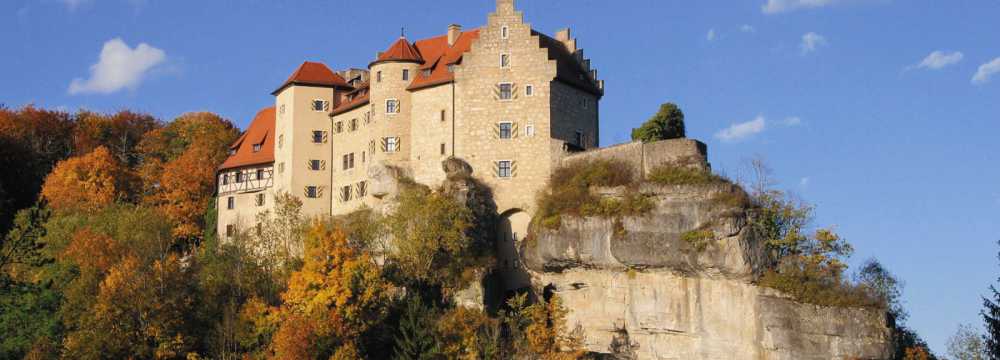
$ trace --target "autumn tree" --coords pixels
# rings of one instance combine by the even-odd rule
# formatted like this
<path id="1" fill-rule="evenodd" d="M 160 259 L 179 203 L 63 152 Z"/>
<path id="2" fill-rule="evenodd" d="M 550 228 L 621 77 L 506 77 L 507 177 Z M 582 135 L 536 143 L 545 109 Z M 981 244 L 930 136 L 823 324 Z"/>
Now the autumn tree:
<path id="1" fill-rule="evenodd" d="M 279 315 L 283 320 L 272 345 L 278 358 L 312 358 L 333 356 L 345 356 L 349 353 L 363 351 L 359 347 L 359 336 L 383 320 L 387 314 L 387 305 L 395 291 L 393 286 L 383 278 L 380 269 L 371 256 L 349 241 L 342 229 L 317 221 L 310 228 L 305 238 L 304 264 L 301 270 L 292 274 L 288 289 L 282 296 L 284 302 Z M 297 342 L 304 338 L 313 339 L 305 350 Z M 291 332 L 297 336 L 285 336 Z"/>
<path id="2" fill-rule="evenodd" d="M 141 160 L 139 145 L 146 133 L 162 126 L 160 122 L 150 115 L 125 110 L 106 115 L 83 110 L 76 115 L 76 127 L 73 133 L 74 151 L 75 156 L 82 156 L 100 147 L 105 147 L 121 163 L 131 167 L 137 166 Z"/>
<path id="3" fill-rule="evenodd" d="M 204 225 L 204 214 L 214 194 L 215 178 L 218 165 L 228 156 L 228 145 L 238 136 L 238 132 L 229 121 L 210 113 L 189 113 L 183 115 L 164 127 L 151 130 L 138 147 L 143 161 L 139 170 L 146 202 L 158 208 L 176 224 L 173 235 L 187 239 L 200 239 Z"/>
<path id="4" fill-rule="evenodd" d="M 982 335 L 971 326 L 962 324 L 954 334 L 947 340 L 947 347 L 949 358 L 955 360 L 987 360 L 986 350 Z"/>
<path id="5" fill-rule="evenodd" d="M 128 169 L 115 159 L 105 147 L 99 147 L 93 151 L 83 156 L 71 158 L 58 163 L 51 173 L 46 177 L 41 194 L 55 211 L 69 210 L 92 211 L 120 201 L 129 200 L 132 196 L 131 191 L 134 187 L 134 176 Z"/>

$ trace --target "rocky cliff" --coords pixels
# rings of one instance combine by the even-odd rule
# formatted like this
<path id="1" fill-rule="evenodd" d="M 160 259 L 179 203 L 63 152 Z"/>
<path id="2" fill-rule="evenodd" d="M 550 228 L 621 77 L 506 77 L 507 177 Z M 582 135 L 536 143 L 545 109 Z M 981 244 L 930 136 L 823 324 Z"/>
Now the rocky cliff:
<path id="1" fill-rule="evenodd" d="M 886 359 L 890 357 L 889 330 L 884 312 L 872 309 L 822 307 L 794 302 L 776 291 L 756 286 L 753 281 L 764 259 L 763 245 L 749 235 L 742 209 L 720 200 L 738 189 L 730 185 L 662 186 L 646 183 L 638 189 L 652 198 L 656 206 L 643 216 L 614 218 L 587 218 L 563 217 L 559 230 L 534 229 L 534 237 L 522 244 L 520 251 L 536 290 L 553 292 L 563 299 L 570 312 L 568 326 L 582 330 L 587 349 L 611 359 Z M 621 197 L 626 188 L 592 189 L 606 197 Z"/>

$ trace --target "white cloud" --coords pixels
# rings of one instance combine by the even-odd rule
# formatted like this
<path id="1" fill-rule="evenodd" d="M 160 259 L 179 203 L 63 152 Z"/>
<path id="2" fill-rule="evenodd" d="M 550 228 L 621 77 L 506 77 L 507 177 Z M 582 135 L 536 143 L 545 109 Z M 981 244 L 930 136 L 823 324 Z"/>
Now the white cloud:
<path id="1" fill-rule="evenodd" d="M 978 70 L 972 79 L 972 83 L 976 85 L 980 85 L 988 83 L 995 74 L 1000 73 L 1000 56 L 991 61 L 980 66 Z"/>
<path id="2" fill-rule="evenodd" d="M 746 33 L 752 33 L 756 32 L 756 30 L 753 26 L 746 24 L 745 24 L 740 27 L 740 31 Z"/>
<path id="3" fill-rule="evenodd" d="M 938 50 L 931 53 L 918 64 L 908 67 L 907 70 L 912 69 L 924 69 L 937 70 L 960 62 L 964 57 L 964 53 L 956 51 L 950 53 Z"/>
<path id="4" fill-rule="evenodd" d="M 826 45 L 828 43 L 825 37 L 814 32 L 810 32 L 803 35 L 800 46 L 801 52 L 804 55 L 816 51 L 818 47 Z"/>
<path id="5" fill-rule="evenodd" d="M 802 121 L 801 122 L 801 118 L 793 116 L 794 117 L 788 117 L 783 120 L 783 124 L 790 127 L 792 126 L 796 126 L 801 125 Z"/>
<path id="6" fill-rule="evenodd" d="M 90 78 L 85 80 L 80 78 L 73 79 L 69 87 L 69 94 L 95 93 L 106 94 L 115 92 L 124 88 L 133 89 L 137 88 L 147 71 L 165 61 L 166 55 L 164 51 L 141 42 L 136 48 L 132 49 L 123 41 L 119 37 L 106 42 L 101 50 L 99 61 L 90 68 Z"/>
<path id="7" fill-rule="evenodd" d="M 800 179 L 799 186 L 805 188 L 803 187 L 808 187 L 809 183 L 810 185 L 811 179 L 808 177 L 804 177 Z"/>
<path id="8" fill-rule="evenodd" d="M 714 137 L 726 142 L 738 141 L 759 133 L 764 132 L 766 125 L 766 119 L 761 115 L 759 115 L 752 120 L 746 122 L 733 124 L 730 126 L 717 132 Z"/>
<path id="9" fill-rule="evenodd" d="M 717 34 L 715 29 L 713 28 L 711 28 L 706 35 L 706 39 L 709 41 L 713 41 L 717 38 Z"/>
<path id="10" fill-rule="evenodd" d="M 831 5 L 839 0 L 768 0 L 767 3 L 762 6 L 762 12 L 766 14 L 774 14 L 802 9 L 813 8 L 818 8 Z"/>

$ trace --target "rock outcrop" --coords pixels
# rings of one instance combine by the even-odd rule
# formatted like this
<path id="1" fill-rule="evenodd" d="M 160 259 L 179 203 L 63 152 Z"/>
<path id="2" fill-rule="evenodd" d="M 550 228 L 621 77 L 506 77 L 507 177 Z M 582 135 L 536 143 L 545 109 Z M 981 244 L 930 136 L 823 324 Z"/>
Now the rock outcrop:
<path id="1" fill-rule="evenodd" d="M 873 309 L 822 307 L 794 302 L 776 291 L 756 286 L 753 282 L 764 261 L 763 245 L 749 235 L 742 209 L 727 202 L 739 189 L 730 185 L 666 186 L 643 184 L 638 190 L 652 197 L 657 206 L 644 216 L 613 219 L 563 217 L 560 230 L 535 229 L 534 238 L 522 244 L 520 251 L 536 289 L 551 291 L 558 295 L 570 311 L 568 322 L 570 327 L 582 330 L 586 347 L 599 356 L 615 359 L 884 359 L 890 357 L 889 330 L 884 312 Z M 593 189 L 604 196 L 621 196 L 626 189 Z"/>

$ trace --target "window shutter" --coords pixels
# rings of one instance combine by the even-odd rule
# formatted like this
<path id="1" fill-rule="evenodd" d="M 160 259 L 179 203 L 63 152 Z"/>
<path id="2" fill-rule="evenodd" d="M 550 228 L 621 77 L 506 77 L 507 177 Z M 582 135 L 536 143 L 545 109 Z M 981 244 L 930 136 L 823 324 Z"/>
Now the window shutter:
<path id="1" fill-rule="evenodd" d="M 328 142 L 328 132 L 324 131 L 322 137 L 322 141 L 324 144 Z"/>
<path id="2" fill-rule="evenodd" d="M 500 139 L 500 124 L 498 123 L 494 123 L 493 126 L 493 138 L 496 139 Z"/>
<path id="3" fill-rule="evenodd" d="M 320 163 L 320 169 L 322 170 L 326 170 L 326 162 L 325 160 L 321 160 Z"/>
<path id="4" fill-rule="evenodd" d="M 381 148 L 383 152 L 387 152 L 388 150 L 388 138 L 382 138 L 381 141 Z"/>
<path id="5" fill-rule="evenodd" d="M 324 186 L 318 186 L 316 192 L 317 190 L 317 198 L 322 198 L 325 188 Z"/>
<path id="6" fill-rule="evenodd" d="M 325 111 L 329 111 L 330 103 L 329 101 L 323 101 L 323 110 Z"/>
<path id="7" fill-rule="evenodd" d="M 511 165 L 510 176 L 512 177 L 516 177 L 517 173 L 517 162 L 515 161 L 511 161 Z"/>
<path id="8" fill-rule="evenodd" d="M 498 161 L 493 161 L 494 166 L 493 167 L 493 174 L 495 178 L 500 178 L 500 162 Z"/>
<path id="9" fill-rule="evenodd" d="M 395 137 L 396 146 L 395 151 L 397 152 L 401 151 L 402 146 L 400 137 Z"/>
<path id="10" fill-rule="evenodd" d="M 511 138 L 517 138 L 518 136 L 518 123 L 516 122 L 512 122 L 511 125 Z"/>

